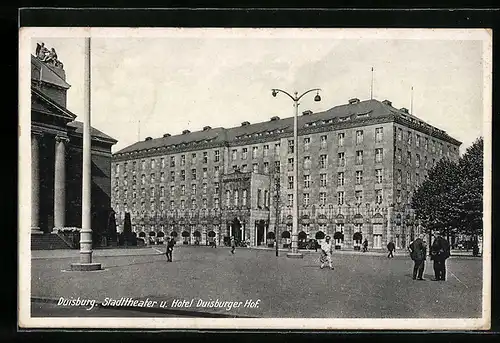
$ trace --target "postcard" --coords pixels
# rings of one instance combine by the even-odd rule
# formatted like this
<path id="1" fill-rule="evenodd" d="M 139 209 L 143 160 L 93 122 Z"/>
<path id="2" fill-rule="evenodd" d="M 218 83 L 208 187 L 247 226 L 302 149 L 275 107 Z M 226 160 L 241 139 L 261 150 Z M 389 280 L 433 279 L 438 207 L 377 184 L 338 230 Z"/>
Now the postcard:
<path id="1" fill-rule="evenodd" d="M 484 330 L 491 326 L 491 205 L 492 31 L 483 29 L 105 28 L 26 28 L 20 28 L 19 113 L 19 328 L 247 329 L 416 330 Z"/>

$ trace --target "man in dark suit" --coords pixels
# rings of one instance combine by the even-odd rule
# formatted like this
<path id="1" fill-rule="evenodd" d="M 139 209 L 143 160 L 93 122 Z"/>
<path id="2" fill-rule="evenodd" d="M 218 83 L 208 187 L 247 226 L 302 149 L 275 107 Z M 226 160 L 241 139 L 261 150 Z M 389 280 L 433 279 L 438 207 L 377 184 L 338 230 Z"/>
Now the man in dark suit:
<path id="1" fill-rule="evenodd" d="M 173 250 L 175 243 L 175 241 L 173 237 L 172 237 L 168 239 L 167 244 L 166 257 L 167 255 L 167 262 L 172 262 L 172 258 Z"/>
<path id="2" fill-rule="evenodd" d="M 446 259 L 450 257 L 450 246 L 447 240 L 440 235 L 438 235 L 434 241 L 431 247 L 431 258 L 434 262 L 434 268 L 435 276 L 434 281 L 445 281 L 446 277 Z"/>
<path id="3" fill-rule="evenodd" d="M 413 280 L 423 280 L 423 274 L 425 266 L 425 262 L 427 250 L 424 242 L 420 236 L 412 242 L 409 247 L 411 259 L 414 261 L 413 276 Z"/>
<path id="4" fill-rule="evenodd" d="M 389 252 L 389 253 L 387 257 L 389 258 L 394 257 L 393 253 L 395 249 L 395 244 L 391 241 L 387 244 L 387 248 Z"/>

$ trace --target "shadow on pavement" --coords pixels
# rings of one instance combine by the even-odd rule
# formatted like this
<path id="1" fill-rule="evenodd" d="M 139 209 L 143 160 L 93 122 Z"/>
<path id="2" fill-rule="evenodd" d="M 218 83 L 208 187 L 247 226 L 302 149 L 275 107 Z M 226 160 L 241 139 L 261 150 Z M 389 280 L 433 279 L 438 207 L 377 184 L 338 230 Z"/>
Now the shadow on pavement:
<path id="1" fill-rule="evenodd" d="M 109 269 L 118 268 L 136 265 L 142 265 L 158 263 L 174 263 L 172 262 L 167 262 L 164 260 L 150 260 L 152 261 L 141 262 L 122 264 L 116 265 L 104 266 L 104 269 Z"/>

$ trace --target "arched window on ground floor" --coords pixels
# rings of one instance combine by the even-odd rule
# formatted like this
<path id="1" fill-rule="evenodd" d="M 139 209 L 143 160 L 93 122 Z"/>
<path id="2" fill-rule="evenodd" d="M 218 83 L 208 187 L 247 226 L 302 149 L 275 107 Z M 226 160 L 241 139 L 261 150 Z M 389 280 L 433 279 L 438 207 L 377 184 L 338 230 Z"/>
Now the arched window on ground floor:
<path id="1" fill-rule="evenodd" d="M 290 231 L 283 231 L 281 235 L 281 243 L 283 248 L 287 248 L 290 247 L 291 242 L 290 235 Z"/>
<path id="2" fill-rule="evenodd" d="M 189 244 L 189 240 L 190 234 L 188 231 L 183 231 L 181 235 L 183 238 L 183 244 Z"/>

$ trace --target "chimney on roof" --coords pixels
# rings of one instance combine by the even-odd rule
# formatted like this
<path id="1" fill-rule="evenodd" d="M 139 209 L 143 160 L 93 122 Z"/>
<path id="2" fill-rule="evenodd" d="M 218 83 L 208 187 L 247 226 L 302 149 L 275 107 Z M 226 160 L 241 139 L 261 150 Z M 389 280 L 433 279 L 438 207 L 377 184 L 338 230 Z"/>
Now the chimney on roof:
<path id="1" fill-rule="evenodd" d="M 383 100 L 382 103 L 389 106 L 392 106 L 392 102 L 388 100 Z"/>
<path id="2" fill-rule="evenodd" d="M 152 140 L 152 137 L 146 137 L 145 140 L 146 141 Z"/>
<path id="3" fill-rule="evenodd" d="M 403 108 L 400 109 L 400 111 L 401 111 L 408 114 L 409 112 L 409 110 L 408 109 L 403 107 Z"/>
<path id="4" fill-rule="evenodd" d="M 166 133 L 162 136 L 165 137 L 170 137 L 171 135 L 172 134 Z"/>
<path id="5" fill-rule="evenodd" d="M 310 110 L 306 110 L 301 113 L 304 115 L 311 115 L 313 112 Z"/>
<path id="6" fill-rule="evenodd" d="M 349 99 L 349 104 L 356 104 L 360 102 L 361 101 L 357 98 L 351 98 L 353 99 Z"/>
<path id="7" fill-rule="evenodd" d="M 241 123 L 241 127 L 242 126 L 250 125 L 251 124 L 247 121 L 245 121 Z"/>
<path id="8" fill-rule="evenodd" d="M 203 126 L 203 131 L 207 131 L 211 129 L 211 127 L 209 126 L 205 126 L 204 128 Z"/>
<path id="9" fill-rule="evenodd" d="M 190 130 L 184 130 L 183 129 L 182 134 L 186 134 L 190 133 Z"/>
<path id="10" fill-rule="evenodd" d="M 271 117 L 270 121 L 276 121 L 280 119 L 278 116 L 275 116 Z"/>

